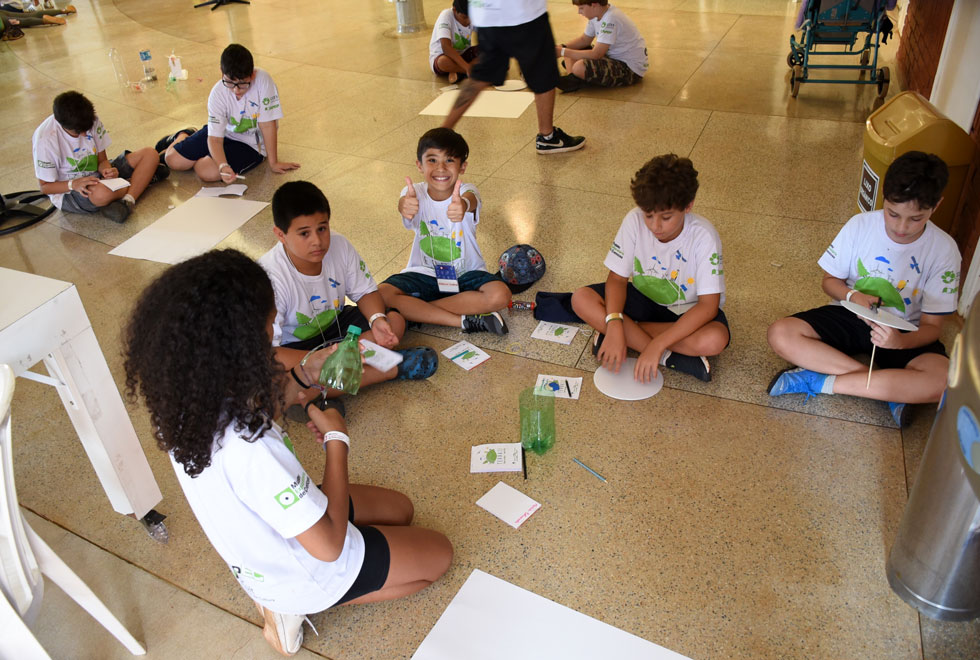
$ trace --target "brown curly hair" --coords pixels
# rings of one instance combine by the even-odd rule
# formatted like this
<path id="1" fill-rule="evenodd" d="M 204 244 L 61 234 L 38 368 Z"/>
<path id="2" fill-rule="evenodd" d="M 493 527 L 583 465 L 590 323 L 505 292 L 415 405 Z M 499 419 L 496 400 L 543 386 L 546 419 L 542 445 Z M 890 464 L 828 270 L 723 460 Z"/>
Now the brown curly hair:
<path id="1" fill-rule="evenodd" d="M 268 318 L 275 308 L 273 288 L 265 271 L 250 258 L 236 250 L 214 250 L 169 268 L 145 289 L 136 304 L 123 335 L 127 397 L 132 401 L 142 395 L 149 410 L 158 448 L 171 453 L 189 476 L 196 476 L 210 465 L 213 444 L 230 422 L 235 424 L 234 430 L 256 436 L 271 424 L 269 420 L 284 408 L 282 385 L 283 368 L 275 359 L 267 328 Z"/>
<path id="2" fill-rule="evenodd" d="M 655 157 L 642 166 L 631 182 L 631 193 L 638 207 L 646 212 L 660 212 L 670 210 L 684 210 L 694 201 L 699 185 L 697 178 L 698 173 L 694 168 L 691 160 L 674 154 L 666 154 Z"/>

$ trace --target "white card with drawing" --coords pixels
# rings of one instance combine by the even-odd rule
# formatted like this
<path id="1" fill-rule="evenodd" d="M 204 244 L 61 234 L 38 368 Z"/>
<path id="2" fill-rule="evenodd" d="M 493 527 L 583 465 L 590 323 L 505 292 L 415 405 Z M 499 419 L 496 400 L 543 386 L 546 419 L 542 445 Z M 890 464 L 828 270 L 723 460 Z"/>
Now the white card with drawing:
<path id="1" fill-rule="evenodd" d="M 116 191 L 126 187 L 130 186 L 130 182 L 122 178 L 108 178 L 106 179 L 100 179 L 99 182 L 111 190 Z"/>
<path id="2" fill-rule="evenodd" d="M 521 472 L 523 468 L 522 458 L 521 443 L 498 443 L 479 445 L 471 448 L 471 458 L 470 473 L 501 472 Z"/>
<path id="3" fill-rule="evenodd" d="M 459 366 L 468 371 L 489 359 L 490 355 L 474 345 L 467 341 L 460 341 L 442 352 L 443 355 Z"/>
<path id="4" fill-rule="evenodd" d="M 540 339 L 566 345 L 569 345 L 578 331 L 577 327 L 544 321 L 540 321 L 538 325 L 532 333 L 532 338 Z"/>
<path id="5" fill-rule="evenodd" d="M 478 500 L 476 504 L 502 520 L 512 527 L 517 529 L 534 513 L 540 508 L 541 504 L 503 482 L 498 482 L 494 487 Z"/>
<path id="6" fill-rule="evenodd" d="M 386 372 L 401 363 L 404 358 L 402 354 L 383 347 L 371 341 L 361 338 L 360 343 L 362 348 L 361 353 L 364 359 L 364 364 L 371 366 L 381 372 Z"/>
<path id="7" fill-rule="evenodd" d="M 582 383 L 583 381 L 582 377 L 569 377 L 539 374 L 535 386 L 535 391 L 549 394 L 558 398 L 575 399 L 579 399 Z"/>

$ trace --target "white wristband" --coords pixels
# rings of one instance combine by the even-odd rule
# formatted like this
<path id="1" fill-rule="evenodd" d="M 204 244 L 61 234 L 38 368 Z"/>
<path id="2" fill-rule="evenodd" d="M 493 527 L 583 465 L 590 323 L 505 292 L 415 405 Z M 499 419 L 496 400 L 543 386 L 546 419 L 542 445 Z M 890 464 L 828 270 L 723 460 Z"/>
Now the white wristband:
<path id="1" fill-rule="evenodd" d="M 71 179 L 69 179 L 67 183 L 68 187 L 68 191 L 73 191 L 73 180 Z"/>
<path id="2" fill-rule="evenodd" d="M 375 313 L 368 319 L 369 327 L 373 327 L 376 320 L 380 318 L 388 319 L 385 313 Z"/>
<path id="3" fill-rule="evenodd" d="M 347 445 L 348 449 L 350 448 L 350 440 L 348 435 L 339 431 L 329 431 L 324 434 L 324 450 L 326 447 L 326 443 L 330 441 L 340 441 Z"/>
<path id="4" fill-rule="evenodd" d="M 465 200 L 466 206 L 466 208 L 463 214 L 471 212 L 471 205 L 469 199 L 464 196 L 462 198 L 464 202 Z"/>
<path id="5" fill-rule="evenodd" d="M 857 292 L 855 289 L 850 289 L 847 293 L 845 297 L 846 301 L 850 302 L 851 300 L 852 295 Z"/>
<path id="6" fill-rule="evenodd" d="M 622 313 L 609 313 L 605 318 L 605 323 L 609 324 L 608 323 L 613 320 L 618 320 L 623 321 L 624 317 Z"/>
<path id="7" fill-rule="evenodd" d="M 565 49 L 564 47 L 561 49 L 560 56 L 563 57 L 565 56 Z"/>
<path id="8" fill-rule="evenodd" d="M 219 173 L 223 167 L 229 167 L 229 169 L 232 169 L 228 163 L 224 162 L 220 164 L 219 165 L 218 167 Z"/>

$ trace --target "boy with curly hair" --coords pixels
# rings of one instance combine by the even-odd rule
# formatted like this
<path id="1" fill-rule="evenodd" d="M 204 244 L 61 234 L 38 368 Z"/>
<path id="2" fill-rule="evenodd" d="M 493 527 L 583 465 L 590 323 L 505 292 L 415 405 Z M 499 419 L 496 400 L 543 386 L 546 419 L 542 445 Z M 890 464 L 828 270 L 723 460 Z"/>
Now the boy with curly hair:
<path id="1" fill-rule="evenodd" d="M 956 311 L 961 259 L 956 242 L 929 220 L 941 201 L 948 178 L 948 167 L 938 156 L 914 151 L 903 154 L 887 168 L 883 185 L 883 209 L 855 215 L 845 225 L 818 261 L 824 272 L 821 287 L 832 303 L 773 322 L 768 331 L 769 344 L 778 355 L 797 366 L 778 373 L 767 390 L 772 397 L 787 394 L 845 394 L 886 401 L 899 428 L 905 423 L 906 404 L 939 401 L 945 386 L 949 360 L 939 339 L 945 318 Z M 916 331 L 906 332 L 865 320 L 840 305 L 845 300 L 866 307 L 879 306 L 919 327 Z M 869 381 L 867 367 L 852 356 L 873 352 L 879 369 Z"/>
<path id="2" fill-rule="evenodd" d="M 670 154 L 654 157 L 637 172 L 630 187 L 637 206 L 625 216 L 603 265 L 610 269 L 606 282 L 577 289 L 571 298 L 574 312 L 596 330 L 592 351 L 604 366 L 618 373 L 628 347 L 640 352 L 634 371 L 635 380 L 647 383 L 656 377 L 660 364 L 710 382 L 711 378 L 708 356 L 718 355 L 730 342 L 728 323 L 722 308 L 725 288 L 720 236 L 710 222 L 691 211 L 698 186 L 697 173 L 689 159 Z"/>

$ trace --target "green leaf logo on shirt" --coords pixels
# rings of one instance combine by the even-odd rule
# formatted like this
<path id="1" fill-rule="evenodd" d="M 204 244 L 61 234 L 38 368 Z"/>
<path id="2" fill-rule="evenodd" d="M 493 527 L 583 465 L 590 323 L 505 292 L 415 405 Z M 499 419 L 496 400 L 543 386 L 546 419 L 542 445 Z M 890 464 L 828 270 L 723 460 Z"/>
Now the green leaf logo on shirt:
<path id="1" fill-rule="evenodd" d="M 298 326 L 292 333 L 299 340 L 306 340 L 321 334 L 321 328 L 325 329 L 332 324 L 337 314 L 336 309 L 328 309 L 319 313 L 313 318 L 297 311 L 296 315 Z"/>
<path id="2" fill-rule="evenodd" d="M 470 46 L 470 40 L 466 37 L 461 34 L 456 33 L 453 34 L 452 43 L 454 49 L 458 51 L 464 50 Z"/>
<path id="3" fill-rule="evenodd" d="M 673 280 L 643 274 L 642 266 L 638 258 L 634 258 L 634 267 L 633 284 L 640 292 L 653 301 L 662 305 L 669 305 L 679 300 L 687 301 L 683 291 Z"/>
<path id="4" fill-rule="evenodd" d="M 857 263 L 858 273 L 861 277 L 855 281 L 853 288 L 862 293 L 880 298 L 882 306 L 891 307 L 903 312 L 907 309 L 898 289 L 886 279 L 871 275 L 859 257 Z"/>
<path id="5" fill-rule="evenodd" d="M 419 245 L 422 252 L 433 259 L 442 262 L 451 262 L 461 258 L 461 251 L 459 246 L 455 245 L 451 239 L 443 236 L 433 236 L 424 222 L 419 225 L 419 232 L 421 237 Z"/>
<path id="6" fill-rule="evenodd" d="M 96 154 L 90 154 L 78 160 L 66 156 L 67 161 L 71 167 L 70 172 L 89 172 L 96 171 L 98 167 L 98 160 Z"/>
<path id="7" fill-rule="evenodd" d="M 257 127 L 257 123 L 255 119 L 248 117 L 244 117 L 237 121 L 234 117 L 229 117 L 229 122 L 234 128 L 234 133 L 244 133 Z"/>

